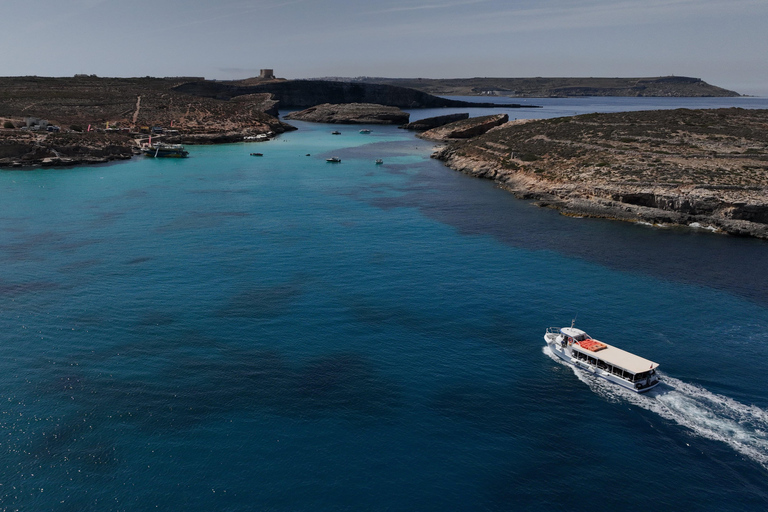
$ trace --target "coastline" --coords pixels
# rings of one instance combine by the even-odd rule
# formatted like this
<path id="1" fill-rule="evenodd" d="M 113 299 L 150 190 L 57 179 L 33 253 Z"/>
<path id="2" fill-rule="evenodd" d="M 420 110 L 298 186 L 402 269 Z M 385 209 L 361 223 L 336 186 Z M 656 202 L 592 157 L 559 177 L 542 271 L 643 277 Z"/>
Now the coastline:
<path id="1" fill-rule="evenodd" d="M 611 114 L 593 114 L 575 117 L 510 122 L 468 141 L 444 140 L 449 144 L 432 155 L 454 170 L 473 176 L 492 180 L 519 198 L 535 200 L 539 206 L 557 209 L 566 216 L 593 217 L 666 226 L 688 226 L 735 235 L 768 239 L 768 138 L 763 127 L 768 119 L 768 111 L 733 109 L 690 111 L 681 110 L 633 112 Z"/>

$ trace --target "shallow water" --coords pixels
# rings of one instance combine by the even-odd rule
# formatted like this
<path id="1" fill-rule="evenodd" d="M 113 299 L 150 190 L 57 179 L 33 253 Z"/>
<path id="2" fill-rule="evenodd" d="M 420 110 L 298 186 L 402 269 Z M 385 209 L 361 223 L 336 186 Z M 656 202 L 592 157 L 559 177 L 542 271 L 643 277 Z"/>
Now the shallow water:
<path id="1" fill-rule="evenodd" d="M 98 167 L 0 172 L 0 366 L 0 428 L 0 508 L 34 510 L 525 510 L 548 506 L 558 509 L 613 510 L 639 500 L 665 509 L 758 510 L 768 504 L 767 283 L 768 243 L 689 230 L 664 230 L 609 221 L 567 218 L 516 199 L 488 182 L 457 174 L 428 157 L 432 146 L 394 127 L 343 128 L 336 137 L 327 126 L 296 123 L 300 129 L 267 143 L 191 147 L 189 160 L 140 160 Z M 640 397 L 593 380 L 547 356 L 542 337 L 546 327 L 568 325 L 573 318 L 588 333 L 660 363 L 666 385 Z M 331 155 L 342 157 L 340 165 L 324 162 Z"/>

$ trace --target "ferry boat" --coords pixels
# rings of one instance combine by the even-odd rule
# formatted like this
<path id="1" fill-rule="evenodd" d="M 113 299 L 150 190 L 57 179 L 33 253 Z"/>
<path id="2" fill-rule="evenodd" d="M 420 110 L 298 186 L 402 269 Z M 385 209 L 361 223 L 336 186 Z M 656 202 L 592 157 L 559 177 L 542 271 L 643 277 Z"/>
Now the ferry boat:
<path id="1" fill-rule="evenodd" d="M 553 327 L 548 328 L 544 336 L 545 341 L 553 354 L 567 363 L 603 378 L 611 382 L 638 393 L 646 392 L 658 385 L 660 381 L 656 369 L 659 364 L 592 338 L 585 331 L 572 327 L 559 328 Z"/>
<path id="2" fill-rule="evenodd" d="M 141 152 L 145 155 L 151 157 L 169 157 L 184 158 L 188 156 L 189 152 L 185 150 L 183 145 L 179 144 L 156 143 L 154 144 L 147 145 L 141 148 Z"/>

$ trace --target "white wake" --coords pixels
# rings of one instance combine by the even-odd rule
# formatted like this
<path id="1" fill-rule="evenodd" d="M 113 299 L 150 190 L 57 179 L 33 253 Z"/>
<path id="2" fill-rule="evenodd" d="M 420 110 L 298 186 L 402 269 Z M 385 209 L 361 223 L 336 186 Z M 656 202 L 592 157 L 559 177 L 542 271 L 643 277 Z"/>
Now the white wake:
<path id="1" fill-rule="evenodd" d="M 725 443 L 741 454 L 757 462 L 768 470 L 768 411 L 752 405 L 746 405 L 725 396 L 713 393 L 700 386 L 690 384 L 660 373 L 662 383 L 653 390 L 641 395 L 620 387 L 566 363 L 557 357 L 545 345 L 544 352 L 557 362 L 571 368 L 579 379 L 601 396 L 612 401 L 626 401 L 658 414 L 662 417 L 687 428 L 699 436 Z"/>

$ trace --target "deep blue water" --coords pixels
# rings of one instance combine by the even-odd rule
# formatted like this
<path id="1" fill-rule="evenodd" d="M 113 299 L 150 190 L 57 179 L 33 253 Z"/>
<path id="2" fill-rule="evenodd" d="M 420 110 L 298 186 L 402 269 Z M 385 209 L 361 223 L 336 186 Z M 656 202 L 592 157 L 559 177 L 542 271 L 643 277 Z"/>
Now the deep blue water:
<path id="1" fill-rule="evenodd" d="M 428 157 L 433 146 L 393 127 L 374 127 L 368 136 L 349 126 L 333 137 L 329 126 L 295 123 L 301 129 L 266 143 L 191 147 L 187 160 L 140 159 L 103 167 L 0 172 L 0 510 L 69 511 L 156 510 L 623 510 L 640 505 L 667 510 L 763 510 L 768 504 L 768 243 L 684 229 L 659 229 L 610 221 L 568 218 L 519 200 L 488 182 L 457 174 Z M 660 363 L 665 386 L 642 397 L 596 382 L 553 360 L 542 347 L 546 327 L 569 325 L 573 318 L 588 333 Z M 532 118 L 589 109 L 580 99 L 536 111 Z M 645 105 L 627 99 L 594 110 L 641 108 Z M 331 154 L 342 157 L 340 165 L 324 162 Z"/>

